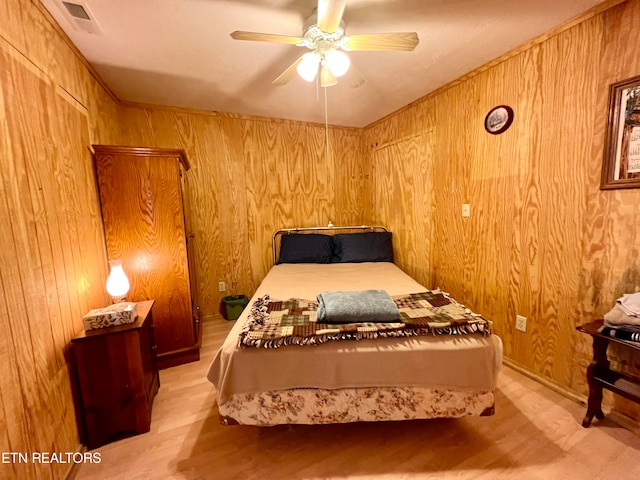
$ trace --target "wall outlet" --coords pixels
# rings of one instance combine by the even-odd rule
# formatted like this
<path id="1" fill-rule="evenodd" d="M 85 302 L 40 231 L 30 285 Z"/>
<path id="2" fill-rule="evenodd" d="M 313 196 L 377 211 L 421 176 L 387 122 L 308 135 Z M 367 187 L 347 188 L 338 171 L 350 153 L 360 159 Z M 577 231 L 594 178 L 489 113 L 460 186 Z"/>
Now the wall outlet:
<path id="1" fill-rule="evenodd" d="M 470 204 L 463 204 L 462 207 L 462 217 L 470 217 Z"/>
<path id="2" fill-rule="evenodd" d="M 516 315 L 516 324 L 515 326 L 516 330 L 523 331 L 521 332 L 526 332 L 527 322 L 527 317 L 522 316 L 520 315 Z"/>
<path id="3" fill-rule="evenodd" d="M 225 292 L 226 290 L 226 286 L 225 282 L 221 282 L 223 281 L 219 282 L 219 292 Z"/>

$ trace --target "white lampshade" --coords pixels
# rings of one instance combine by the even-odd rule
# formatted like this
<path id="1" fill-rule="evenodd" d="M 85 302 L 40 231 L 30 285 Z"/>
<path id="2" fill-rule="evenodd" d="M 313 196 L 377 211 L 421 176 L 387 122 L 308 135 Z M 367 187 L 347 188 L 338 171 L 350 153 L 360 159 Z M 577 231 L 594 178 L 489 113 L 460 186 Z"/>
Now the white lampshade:
<path id="1" fill-rule="evenodd" d="M 320 57 L 314 52 L 309 52 L 304 54 L 301 61 L 296 68 L 298 73 L 305 81 L 310 82 L 314 80 L 317 74 L 318 68 L 320 61 Z"/>
<path id="2" fill-rule="evenodd" d="M 350 60 L 348 56 L 344 53 L 338 50 L 330 50 L 326 55 L 327 64 L 330 69 L 332 73 L 335 77 L 340 77 L 344 75 L 348 70 L 350 66 Z"/>
<path id="3" fill-rule="evenodd" d="M 114 303 L 123 302 L 125 299 L 130 287 L 129 281 L 123 269 L 121 260 L 113 260 L 109 262 L 111 270 L 106 283 L 106 290 L 112 298 Z"/>

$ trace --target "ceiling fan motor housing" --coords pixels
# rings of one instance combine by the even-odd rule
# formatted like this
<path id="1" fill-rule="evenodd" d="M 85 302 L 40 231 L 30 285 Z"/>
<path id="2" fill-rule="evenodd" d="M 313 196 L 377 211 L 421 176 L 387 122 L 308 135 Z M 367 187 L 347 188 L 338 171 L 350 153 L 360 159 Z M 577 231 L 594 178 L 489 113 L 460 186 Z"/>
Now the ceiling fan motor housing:
<path id="1" fill-rule="evenodd" d="M 330 50 L 343 47 L 343 41 L 345 24 L 343 20 L 340 21 L 340 24 L 334 33 L 327 33 L 321 30 L 317 24 L 317 14 L 314 14 L 307 18 L 303 25 L 303 32 L 304 44 L 309 48 L 316 51 L 321 54 Z"/>

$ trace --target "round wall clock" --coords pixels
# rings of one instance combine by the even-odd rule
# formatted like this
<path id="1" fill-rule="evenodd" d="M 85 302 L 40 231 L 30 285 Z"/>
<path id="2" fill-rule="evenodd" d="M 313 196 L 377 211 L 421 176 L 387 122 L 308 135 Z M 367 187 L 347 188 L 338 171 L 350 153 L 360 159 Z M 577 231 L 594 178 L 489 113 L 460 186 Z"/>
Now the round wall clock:
<path id="1" fill-rule="evenodd" d="M 501 105 L 491 109 L 485 118 L 484 125 L 485 129 L 488 133 L 496 135 L 502 133 L 508 129 L 513 121 L 514 115 L 513 109 L 510 107 L 505 105 Z"/>

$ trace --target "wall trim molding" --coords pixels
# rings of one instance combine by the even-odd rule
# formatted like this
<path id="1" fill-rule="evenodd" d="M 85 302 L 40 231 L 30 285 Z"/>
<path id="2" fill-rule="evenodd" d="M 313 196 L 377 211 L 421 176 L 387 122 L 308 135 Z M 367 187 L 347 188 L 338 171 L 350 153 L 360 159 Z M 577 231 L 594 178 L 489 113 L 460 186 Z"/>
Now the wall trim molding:
<path id="1" fill-rule="evenodd" d="M 585 395 L 578 394 L 563 387 L 529 370 L 525 367 L 507 358 L 503 358 L 503 364 L 516 371 L 522 374 L 569 399 L 586 407 L 587 403 L 587 396 Z"/>
<path id="2" fill-rule="evenodd" d="M 50 75 L 28 57 L 7 38 L 0 34 L 0 48 L 17 61 L 24 66 L 37 77 L 48 84 L 52 84 L 53 83 Z"/>
<path id="3" fill-rule="evenodd" d="M 227 119 L 231 119 L 266 122 L 282 124 L 309 125 L 308 126 L 325 128 L 325 124 L 321 123 L 279 118 L 258 116 L 243 114 L 222 112 L 211 110 L 204 110 L 193 108 L 170 106 L 149 104 L 137 102 L 123 101 L 118 101 L 118 107 L 130 108 L 165 111 L 186 114 L 209 116 L 217 117 Z M 338 129 L 342 131 L 348 131 L 359 132 L 363 131 L 363 127 L 355 127 L 335 125 L 329 124 L 328 129 Z"/>

